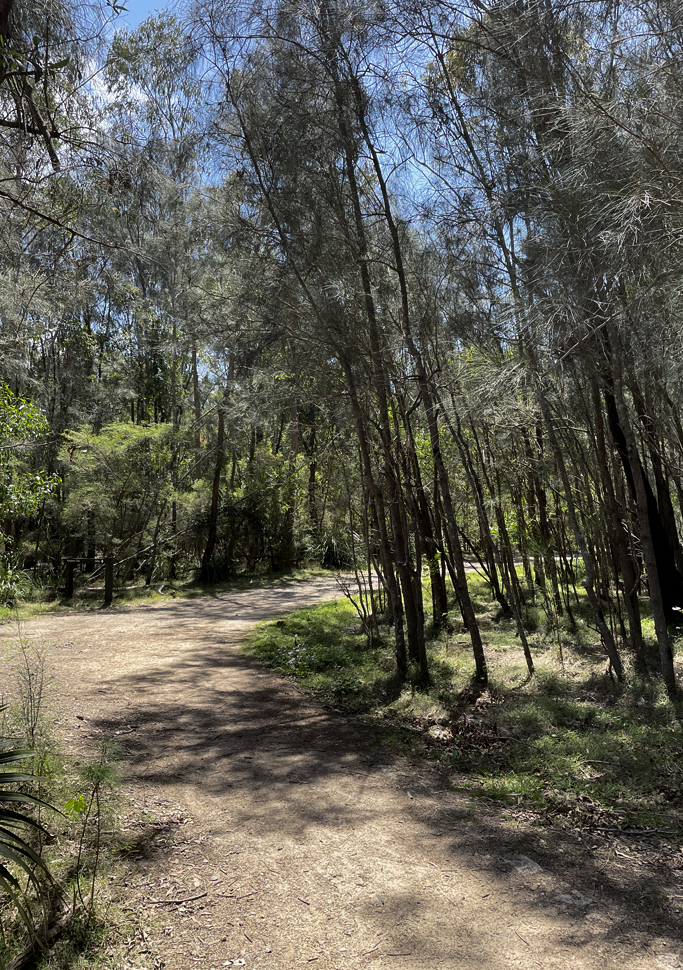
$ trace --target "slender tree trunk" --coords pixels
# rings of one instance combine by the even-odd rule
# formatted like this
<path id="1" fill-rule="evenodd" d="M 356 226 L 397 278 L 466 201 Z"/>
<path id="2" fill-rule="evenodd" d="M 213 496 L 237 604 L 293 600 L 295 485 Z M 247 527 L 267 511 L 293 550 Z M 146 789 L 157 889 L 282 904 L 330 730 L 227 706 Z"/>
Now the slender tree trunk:
<path id="1" fill-rule="evenodd" d="M 637 480 L 641 477 L 644 490 L 649 523 L 648 532 L 651 536 L 654 555 L 656 560 L 665 615 L 668 623 L 676 618 L 676 608 L 683 607 L 683 579 L 677 570 L 675 556 L 661 519 L 655 496 L 641 458 L 633 431 L 632 446 L 636 451 L 629 457 L 628 445 L 617 406 L 615 388 L 608 386 L 617 380 L 614 372 L 616 352 L 608 348 L 612 356 L 612 370 L 605 393 L 605 398 L 610 430 L 620 458 L 632 498 L 637 508 Z M 634 474 L 634 466 L 638 469 L 639 475 Z"/>
<path id="2" fill-rule="evenodd" d="M 309 441 L 306 446 L 307 450 L 308 468 L 307 496 L 310 522 L 312 527 L 317 530 L 320 525 L 317 502 L 317 438 L 316 425 L 312 424 Z M 302 440 L 305 440 L 302 435 Z"/>
<path id="3" fill-rule="evenodd" d="M 592 387 L 592 396 L 595 422 L 597 461 L 605 495 L 605 503 L 612 522 L 612 531 L 617 557 L 618 565 L 624 584 L 624 598 L 628 619 L 631 644 L 635 654 L 637 666 L 643 673 L 645 669 L 640 611 L 637 593 L 639 578 L 630 555 L 626 532 L 627 527 L 619 513 L 613 484 L 609 469 L 603 424 L 602 407 L 598 385 L 594 380 Z"/>
<path id="4" fill-rule="evenodd" d="M 438 557 L 439 543 L 435 537 L 431 519 L 429 506 L 425 492 L 418 460 L 413 443 L 411 449 L 411 455 L 415 480 L 415 513 L 419 536 L 423 546 L 423 551 L 429 568 L 432 599 L 432 606 L 433 626 L 435 631 L 440 630 L 448 611 L 448 603 L 445 585 L 439 566 Z"/>
<path id="5" fill-rule="evenodd" d="M 481 485 L 476 475 L 475 470 L 462 433 L 460 419 L 455 410 L 455 402 L 452 398 L 455 417 L 455 426 L 446 415 L 447 424 L 452 438 L 455 442 L 468 480 L 477 511 L 483 543 L 489 564 L 489 579 L 496 599 L 505 615 L 509 615 L 512 611 L 508 602 L 500 589 L 497 566 L 498 562 L 498 556 L 491 535 L 491 530 Z M 484 458 L 476 432 L 472 428 L 481 466 L 487 482 L 488 478 L 485 469 Z M 490 481 L 488 489 L 491 493 Z"/>
<path id="6" fill-rule="evenodd" d="M 296 461 L 299 449 L 299 422 L 297 405 L 293 402 L 290 406 L 289 439 L 289 452 L 287 478 L 284 494 L 286 509 L 280 545 L 280 562 L 286 567 L 290 567 L 296 560 L 295 538 L 296 518 Z"/>
<path id="7" fill-rule="evenodd" d="M 429 675 L 424 633 L 424 612 L 421 576 L 420 549 L 414 512 L 416 505 L 410 478 L 410 463 L 405 453 L 407 447 L 409 451 L 411 447 L 409 431 L 407 437 L 406 447 L 402 447 L 399 423 L 399 412 L 405 423 L 405 409 L 399 395 L 394 410 L 394 436 L 397 459 L 395 463 L 395 479 L 398 486 L 397 491 L 398 513 L 400 517 L 404 548 L 399 561 L 399 571 L 402 567 L 405 572 L 405 581 L 410 583 L 410 597 L 404 597 L 408 630 L 413 626 L 412 634 L 408 638 L 411 659 L 419 665 L 422 680 L 427 682 Z M 411 532 L 415 535 L 416 544 L 415 549 L 417 564 L 414 564 L 410 546 Z M 412 528 L 409 519 L 409 508 L 411 512 Z M 401 471 L 403 471 L 403 484 L 401 480 Z"/>
<path id="8" fill-rule="evenodd" d="M 196 339 L 193 337 L 192 346 L 192 354 L 191 359 L 193 394 L 194 418 L 194 443 L 196 468 L 194 473 L 197 478 L 201 478 L 202 474 L 201 431 L 201 403 L 197 359 L 197 350 Z"/>
<path id="9" fill-rule="evenodd" d="M 649 592 L 660 657 L 662 675 L 668 692 L 671 697 L 677 696 L 677 689 L 672 650 L 668 635 L 665 608 L 659 578 L 658 567 L 650 524 L 650 518 L 643 472 L 638 454 L 634 435 L 623 393 L 621 370 L 620 343 L 615 326 L 610 327 L 610 337 L 613 350 L 612 363 L 614 378 L 614 396 L 620 424 L 626 442 L 626 452 L 630 465 L 635 490 L 641 545 L 647 573 Z"/>
<path id="10" fill-rule="evenodd" d="M 374 478 L 370 451 L 363 412 L 357 397 L 354 374 L 348 361 L 342 358 L 346 376 L 350 402 L 355 419 L 365 486 L 372 499 L 372 507 L 379 540 L 380 556 L 394 629 L 397 670 L 401 677 L 406 677 L 408 664 L 403 621 L 403 606 L 394 570 L 394 561 L 386 526 L 386 518 L 383 495 Z"/>
<path id="11" fill-rule="evenodd" d="M 516 569 L 514 559 L 501 504 L 496 502 L 496 517 L 499 530 L 505 547 L 508 551 L 509 557 L 506 571 L 504 562 L 500 563 L 501 575 L 506 586 L 513 606 L 518 635 L 522 644 L 525 659 L 530 677 L 535 671 L 533 659 L 524 627 L 521 611 L 521 599 L 519 591 Z"/>
<path id="12" fill-rule="evenodd" d="M 562 450 L 556 434 L 549 406 L 539 383 L 536 381 L 535 391 L 555 457 L 565 493 L 569 518 L 576 543 L 581 553 L 585 569 L 585 580 L 584 585 L 596 622 L 613 669 L 619 681 L 624 681 L 623 668 L 616 644 L 604 617 L 594 586 L 594 563 L 579 523 L 570 482 Z"/>
<path id="13" fill-rule="evenodd" d="M 340 125 L 346 146 L 346 166 L 358 248 L 356 259 L 362 287 L 372 362 L 375 376 L 374 382 L 378 408 L 378 424 L 383 456 L 388 511 L 393 538 L 395 563 L 399 578 L 405 614 L 409 654 L 415 658 L 420 656 L 424 633 L 415 599 L 408 554 L 408 542 L 402 517 L 400 487 L 396 477 L 391 437 L 391 426 L 389 413 L 386 366 L 384 361 L 385 351 L 379 332 L 367 256 L 367 243 L 352 148 L 343 115 L 343 104 L 340 104 Z"/>
<path id="14" fill-rule="evenodd" d="M 445 514 L 445 520 L 454 562 L 456 591 L 461 607 L 464 620 L 470 636 L 475 663 L 476 679 L 482 684 L 488 683 L 488 669 L 480 632 L 469 591 L 463 552 L 455 517 L 450 491 L 447 478 L 444 486 L 444 479 L 440 475 L 441 497 Z"/>
<path id="15" fill-rule="evenodd" d="M 212 578 L 211 562 L 217 537 L 217 525 L 220 490 L 220 481 L 224 457 L 224 412 L 223 407 L 219 407 L 216 452 L 216 458 L 213 475 L 208 537 L 202 558 L 200 574 L 202 581 L 209 582 Z"/>
<path id="16" fill-rule="evenodd" d="M 479 629 L 469 593 L 463 554 L 452 502 L 448 475 L 442 458 L 434 395 L 425 369 L 423 359 L 411 334 L 408 292 L 399 233 L 394 219 L 390 198 L 379 157 L 366 121 L 363 95 L 358 78 L 352 74 L 350 79 L 354 92 L 357 117 L 361 127 L 366 145 L 370 153 L 383 201 L 384 218 L 391 238 L 397 276 L 401 294 L 403 336 L 408 350 L 414 363 L 427 420 L 435 472 L 438 477 L 457 579 L 457 590 L 471 639 L 475 663 L 477 680 L 482 683 L 488 682 L 488 672 Z"/>

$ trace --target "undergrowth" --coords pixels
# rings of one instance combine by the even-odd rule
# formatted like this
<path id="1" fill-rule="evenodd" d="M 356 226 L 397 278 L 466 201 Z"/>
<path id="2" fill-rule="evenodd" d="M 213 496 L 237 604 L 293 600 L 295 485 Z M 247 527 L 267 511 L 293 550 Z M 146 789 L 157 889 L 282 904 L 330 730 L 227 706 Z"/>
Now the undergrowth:
<path id="1" fill-rule="evenodd" d="M 397 680 L 390 636 L 369 639 L 362 631 L 352 605 L 343 600 L 303 610 L 260 625 L 245 648 L 268 665 L 296 678 L 303 686 L 379 724 L 379 735 L 406 758 L 425 757 L 437 761 L 449 775 L 453 787 L 500 804 L 521 804 L 552 822 L 600 828 L 651 828 L 674 837 L 683 837 L 683 814 L 680 801 L 683 766 L 682 702 L 669 701 L 656 672 L 656 649 L 647 617 L 643 629 L 650 639 L 652 675 L 643 679 L 630 669 L 625 684 L 618 684 L 612 675 L 598 635 L 590 624 L 590 610 L 581 595 L 573 610 L 573 622 L 546 615 L 542 607 L 530 606 L 529 638 L 537 673 L 530 679 L 513 620 L 501 619 L 487 583 L 478 577 L 469 578 L 490 669 L 487 689 L 475 687 L 469 637 L 453 611 L 448 629 L 431 635 L 428 645 L 432 683 L 423 687 L 415 670 L 404 683 Z"/>

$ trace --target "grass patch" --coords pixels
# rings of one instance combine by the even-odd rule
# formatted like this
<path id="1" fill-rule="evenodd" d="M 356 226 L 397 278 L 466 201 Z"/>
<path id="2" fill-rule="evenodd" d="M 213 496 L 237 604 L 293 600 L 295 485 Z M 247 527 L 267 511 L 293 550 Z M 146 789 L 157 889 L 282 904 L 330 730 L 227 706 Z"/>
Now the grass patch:
<path id="1" fill-rule="evenodd" d="M 392 646 L 389 636 L 371 641 L 359 631 L 357 616 L 349 602 L 339 601 L 292 613 L 285 618 L 259 625 L 246 648 L 269 666 L 296 678 L 302 685 L 380 724 L 379 736 L 403 756 L 435 759 L 451 776 L 452 785 L 475 796 L 504 804 L 522 804 L 554 823 L 619 829 L 650 828 L 683 837 L 683 813 L 679 799 L 683 778 L 683 703 L 669 701 L 656 674 L 645 681 L 630 670 L 624 686 L 613 681 L 598 635 L 590 624 L 590 609 L 580 596 L 571 624 L 565 617 L 550 617 L 537 605 L 533 608 L 535 631 L 528 634 L 537 672 L 530 680 L 513 621 L 502 619 L 486 583 L 478 577 L 470 577 L 489 666 L 490 685 L 483 691 L 472 684 L 473 664 L 469 637 L 459 624 L 429 639 L 431 685 L 420 687 L 417 672 L 404 683 L 397 682 Z"/>
<path id="2" fill-rule="evenodd" d="M 392 665 L 386 641 L 378 640 L 371 642 L 359 631 L 357 613 L 347 600 L 339 600 L 314 607 L 297 610 L 284 618 L 266 622 L 259 625 L 246 641 L 245 650 L 262 660 L 266 666 L 293 676 L 308 689 L 321 692 L 336 701 L 344 700 L 347 705 L 356 708 L 366 707 L 371 695 L 382 689 L 380 685 L 391 678 Z"/>

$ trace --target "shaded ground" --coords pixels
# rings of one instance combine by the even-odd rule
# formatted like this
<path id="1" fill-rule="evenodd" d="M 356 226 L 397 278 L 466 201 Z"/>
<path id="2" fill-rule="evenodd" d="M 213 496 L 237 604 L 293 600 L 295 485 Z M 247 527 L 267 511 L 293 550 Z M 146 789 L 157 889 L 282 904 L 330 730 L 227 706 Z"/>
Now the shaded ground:
<path id="1" fill-rule="evenodd" d="M 623 851 L 623 871 L 602 865 L 601 844 L 584 844 L 569 834 L 534 827 L 520 815 L 487 809 L 452 791 L 440 770 L 395 758 L 376 741 L 369 726 L 330 710 L 239 653 L 238 642 L 255 620 L 337 594 L 333 578 L 157 605 L 45 617 L 24 624 L 24 635 L 49 644 L 67 749 L 77 753 L 99 738 L 114 736 L 126 744 L 127 789 L 138 808 L 154 813 L 158 824 L 138 833 L 135 874 L 121 890 L 127 906 L 141 913 L 146 932 L 130 948 L 151 950 L 169 970 L 230 966 L 353 970 L 366 966 L 428 970 L 435 967 L 493 970 L 497 968 L 683 968 L 682 928 L 656 909 L 657 886 L 681 886 L 681 854 L 651 852 L 642 866 Z M 17 632 L 5 625 L 0 638 L 11 639 Z"/>

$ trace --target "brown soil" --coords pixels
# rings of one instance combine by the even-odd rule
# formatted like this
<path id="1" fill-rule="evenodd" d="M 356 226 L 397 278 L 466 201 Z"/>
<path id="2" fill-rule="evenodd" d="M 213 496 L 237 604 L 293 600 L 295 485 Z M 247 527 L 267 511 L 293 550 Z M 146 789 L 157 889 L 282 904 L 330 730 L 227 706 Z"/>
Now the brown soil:
<path id="1" fill-rule="evenodd" d="M 369 724 L 331 710 L 239 652 L 240 639 L 256 620 L 337 594 L 334 580 L 322 580 L 139 607 L 54 615 L 26 622 L 23 635 L 48 645 L 66 748 L 77 755 L 103 737 L 114 736 L 126 744 L 126 791 L 138 812 L 151 812 L 156 824 L 138 827 L 138 849 L 119 897 L 139 915 L 144 931 L 131 944 L 131 961 L 143 949 L 169 970 L 231 966 L 355 970 L 367 965 L 392 970 L 539 968 L 545 970 L 682 968 L 681 932 L 670 913 L 656 921 L 648 900 L 663 871 L 661 854 L 631 861 L 625 851 L 618 872 L 592 841 L 535 826 L 520 813 L 485 810 L 448 788 L 448 779 L 435 768 L 398 759 L 378 743 Z M 670 852 L 667 891 L 682 862 Z M 16 629 L 0 627 L 0 643 L 16 637 Z"/>

